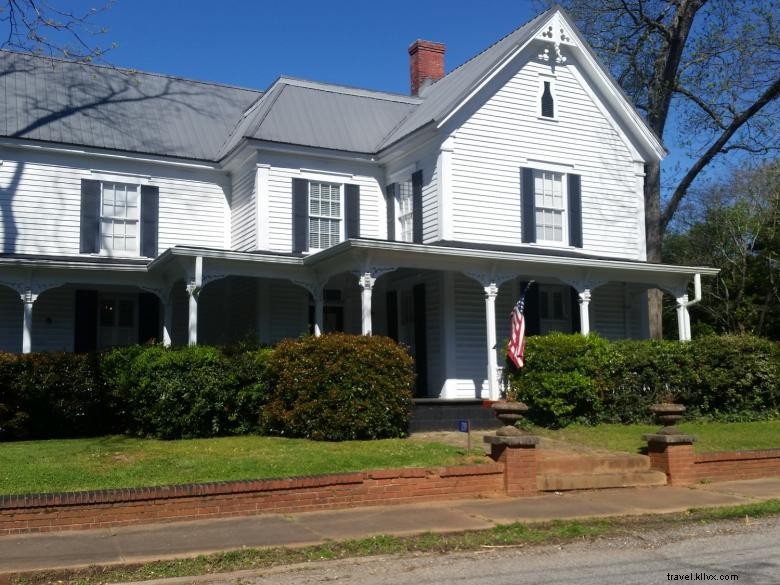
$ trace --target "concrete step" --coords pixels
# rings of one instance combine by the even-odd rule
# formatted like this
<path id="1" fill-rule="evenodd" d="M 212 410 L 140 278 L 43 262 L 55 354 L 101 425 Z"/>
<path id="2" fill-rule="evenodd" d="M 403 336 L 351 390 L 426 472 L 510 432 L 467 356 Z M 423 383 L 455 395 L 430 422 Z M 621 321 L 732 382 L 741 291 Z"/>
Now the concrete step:
<path id="1" fill-rule="evenodd" d="M 543 474 L 537 475 L 537 488 L 541 491 L 563 491 L 589 489 L 596 489 L 626 487 L 667 485 L 666 475 L 662 472 L 647 469 L 639 471 L 605 472 L 597 473 L 575 473 Z"/>
<path id="2" fill-rule="evenodd" d="M 635 471 L 644 471 L 650 469 L 650 461 L 648 456 L 636 454 L 617 454 L 591 455 L 564 453 L 552 451 L 540 451 L 537 464 L 538 474 L 542 475 L 549 474 L 559 475 L 564 474 L 589 474 L 612 473 Z"/>

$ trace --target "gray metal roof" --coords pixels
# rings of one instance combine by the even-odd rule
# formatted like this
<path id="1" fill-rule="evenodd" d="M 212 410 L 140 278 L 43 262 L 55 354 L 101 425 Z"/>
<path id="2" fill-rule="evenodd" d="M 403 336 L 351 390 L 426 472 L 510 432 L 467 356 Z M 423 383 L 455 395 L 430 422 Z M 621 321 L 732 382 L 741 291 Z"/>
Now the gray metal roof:
<path id="1" fill-rule="evenodd" d="M 361 153 L 374 153 L 383 138 L 421 102 L 419 98 L 388 93 L 364 90 L 336 85 L 312 82 L 283 77 L 276 81 L 264 97 L 245 115 L 222 150 L 222 155 L 226 154 L 240 142 L 241 138 L 247 138 Z"/>
<path id="2" fill-rule="evenodd" d="M 244 111 L 263 94 L 257 91 L 101 66 L 89 65 L 0 50 L 0 98 L 4 106 L 0 111 L 0 135 L 9 137 L 202 160 L 215 160 L 219 149 L 231 129 Z"/>

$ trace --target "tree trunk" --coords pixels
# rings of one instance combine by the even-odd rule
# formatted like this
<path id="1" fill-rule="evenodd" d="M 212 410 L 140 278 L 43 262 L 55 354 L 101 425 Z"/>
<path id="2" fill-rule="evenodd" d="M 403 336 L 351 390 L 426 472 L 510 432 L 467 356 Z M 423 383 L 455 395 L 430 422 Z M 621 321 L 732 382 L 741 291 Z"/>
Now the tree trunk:
<path id="1" fill-rule="evenodd" d="M 660 162 L 656 161 L 645 164 L 645 176 L 644 189 L 645 211 L 646 249 L 648 262 L 661 263 L 661 248 L 662 236 L 660 218 L 661 214 L 660 205 L 660 191 L 661 169 Z M 648 293 L 648 306 L 649 334 L 652 339 L 661 339 L 663 335 L 662 316 L 662 300 L 663 292 L 657 289 L 650 289 Z"/>

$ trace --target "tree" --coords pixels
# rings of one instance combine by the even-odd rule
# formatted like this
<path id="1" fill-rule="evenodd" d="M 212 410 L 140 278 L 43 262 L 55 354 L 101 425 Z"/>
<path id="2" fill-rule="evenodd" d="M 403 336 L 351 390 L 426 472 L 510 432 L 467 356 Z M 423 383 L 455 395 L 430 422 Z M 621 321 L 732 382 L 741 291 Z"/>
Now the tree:
<path id="1" fill-rule="evenodd" d="M 94 42 L 94 37 L 105 34 L 108 30 L 94 23 L 97 16 L 111 7 L 113 0 L 82 12 L 69 8 L 60 7 L 48 0 L 0 0 L 0 48 L 32 53 L 41 53 L 70 60 L 87 62 L 99 59 L 114 46 L 102 47 Z"/>
<path id="2" fill-rule="evenodd" d="M 599 0 L 561 0 L 598 54 L 645 117 L 652 130 L 667 143 L 679 146 L 691 161 L 688 168 L 668 182 L 669 195 L 662 201 L 661 165 L 656 163 L 647 163 L 644 189 L 648 261 L 660 262 L 663 236 L 693 184 L 713 162 L 725 156 L 746 153 L 757 156 L 769 155 L 780 146 L 780 136 L 776 124 L 780 91 L 780 42 L 777 30 L 780 0 Z M 650 295 L 651 336 L 661 337 L 661 293 Z"/>
<path id="3" fill-rule="evenodd" d="M 740 170 L 705 191 L 700 197 L 701 205 L 691 211 L 692 219 L 686 229 L 676 233 L 666 234 L 663 255 L 674 262 L 715 266 L 721 270 L 717 277 L 704 283 L 704 303 L 694 307 L 696 320 L 702 321 L 718 332 L 737 333 L 750 332 L 780 340 L 780 159 L 754 169 Z"/>

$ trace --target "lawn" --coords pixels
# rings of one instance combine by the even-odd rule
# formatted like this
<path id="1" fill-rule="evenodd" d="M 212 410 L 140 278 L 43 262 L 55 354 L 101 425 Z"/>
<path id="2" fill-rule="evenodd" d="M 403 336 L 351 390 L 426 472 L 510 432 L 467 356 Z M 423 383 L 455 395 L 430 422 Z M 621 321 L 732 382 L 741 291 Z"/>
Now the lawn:
<path id="1" fill-rule="evenodd" d="M 696 452 L 703 453 L 708 452 L 780 448 L 780 420 L 738 423 L 702 422 L 687 422 L 679 425 L 680 430 L 698 437 L 694 447 Z M 617 451 L 636 453 L 647 444 L 641 439 L 643 434 L 656 432 L 660 426 L 641 424 L 630 425 L 612 424 L 603 424 L 594 427 L 574 425 L 558 430 L 534 428 L 532 432 L 544 436 L 568 442 Z"/>
<path id="2" fill-rule="evenodd" d="M 428 443 L 402 439 L 332 443 L 302 440 L 252 436 L 170 441 L 111 436 L 101 438 L 0 443 L 0 495 L 178 484 L 198 482 L 287 477 L 383 468 L 437 466 L 473 462 L 460 448 L 437 443 Z"/>

